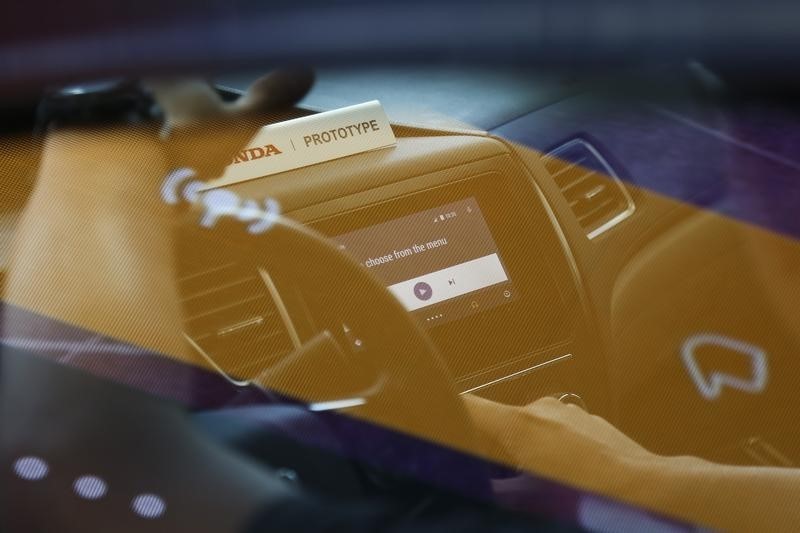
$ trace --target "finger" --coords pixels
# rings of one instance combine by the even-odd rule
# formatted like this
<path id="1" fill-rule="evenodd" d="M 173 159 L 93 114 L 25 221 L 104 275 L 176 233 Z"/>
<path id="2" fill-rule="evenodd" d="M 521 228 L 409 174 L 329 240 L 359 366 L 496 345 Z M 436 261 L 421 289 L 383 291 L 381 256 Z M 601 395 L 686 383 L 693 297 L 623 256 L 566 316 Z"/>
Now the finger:
<path id="1" fill-rule="evenodd" d="M 251 114 L 290 107 L 295 104 L 307 94 L 313 85 L 314 79 L 313 71 L 306 69 L 285 69 L 272 72 L 259 78 L 252 83 L 245 94 L 231 106 L 236 112 L 242 114 Z"/>
<path id="2" fill-rule="evenodd" d="M 183 79 L 179 80 L 151 80 L 146 83 L 164 113 L 166 126 L 171 129 L 185 126 L 205 120 L 214 119 L 225 113 L 226 108 L 218 94 L 206 81 L 197 79 Z"/>
<path id="3" fill-rule="evenodd" d="M 282 70 L 271 73 L 256 80 L 244 96 L 232 104 L 225 104 L 211 86 L 204 80 L 166 80 L 152 82 L 148 84 L 165 114 L 165 133 L 169 133 L 169 140 L 176 165 L 194 168 L 202 180 L 220 176 L 233 157 L 255 133 L 261 127 L 277 118 L 275 111 L 288 108 L 301 99 L 309 90 L 313 82 L 313 74 L 307 70 Z"/>
<path id="4" fill-rule="evenodd" d="M 254 114 L 292 106 L 307 94 L 314 82 L 313 72 L 307 69 L 283 69 L 263 76 L 254 81 L 245 94 L 232 104 L 225 104 L 214 89 L 207 81 L 196 79 L 166 80 L 151 80 L 146 83 L 164 112 L 167 120 L 171 125 L 182 126 L 208 119 L 217 119 L 225 115 L 242 117 Z"/>

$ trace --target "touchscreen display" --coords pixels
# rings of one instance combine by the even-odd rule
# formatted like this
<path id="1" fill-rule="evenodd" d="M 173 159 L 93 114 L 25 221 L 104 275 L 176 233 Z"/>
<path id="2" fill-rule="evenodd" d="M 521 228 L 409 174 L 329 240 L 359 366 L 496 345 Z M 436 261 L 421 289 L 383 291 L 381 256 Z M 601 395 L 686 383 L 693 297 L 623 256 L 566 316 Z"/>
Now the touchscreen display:
<path id="1" fill-rule="evenodd" d="M 514 291 L 500 253 L 475 198 L 466 199 L 426 210 L 334 237 L 340 248 L 349 253 L 386 283 L 387 287 L 408 310 L 417 314 L 423 324 L 431 326 L 451 321 L 501 304 L 514 299 Z"/>

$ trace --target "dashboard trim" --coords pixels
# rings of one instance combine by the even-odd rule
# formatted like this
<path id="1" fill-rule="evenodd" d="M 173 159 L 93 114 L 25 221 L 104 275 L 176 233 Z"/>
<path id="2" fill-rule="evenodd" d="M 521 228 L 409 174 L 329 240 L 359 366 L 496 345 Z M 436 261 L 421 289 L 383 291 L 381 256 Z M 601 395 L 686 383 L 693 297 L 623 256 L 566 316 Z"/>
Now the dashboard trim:
<path id="1" fill-rule="evenodd" d="M 587 238 L 592 240 L 611 229 L 634 214 L 636 206 L 630 194 L 622 181 L 614 169 L 596 148 L 591 144 L 585 140 L 580 138 L 575 138 L 565 143 L 544 155 L 545 158 L 557 157 L 566 149 L 574 145 L 580 145 L 592 154 L 605 170 L 607 175 L 611 177 L 614 183 L 621 192 L 627 205 L 626 209 L 605 222 L 598 227 L 586 233 Z"/>
<path id="2" fill-rule="evenodd" d="M 472 393 L 497 384 L 523 376 L 540 368 L 547 366 L 566 360 L 570 359 L 574 356 L 571 352 L 548 360 L 524 369 L 468 389 L 459 393 L 461 395 Z"/>

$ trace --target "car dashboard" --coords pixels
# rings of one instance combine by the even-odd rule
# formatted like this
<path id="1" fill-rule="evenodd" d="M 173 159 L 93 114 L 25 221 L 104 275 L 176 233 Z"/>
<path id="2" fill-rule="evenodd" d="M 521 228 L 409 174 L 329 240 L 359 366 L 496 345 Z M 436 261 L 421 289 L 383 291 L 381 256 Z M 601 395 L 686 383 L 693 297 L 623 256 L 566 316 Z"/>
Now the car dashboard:
<path id="1" fill-rule="evenodd" d="M 549 394 L 605 412 L 607 402 L 604 355 L 569 244 L 557 216 L 538 183 L 556 172 L 580 182 L 580 187 L 594 188 L 586 169 L 551 156 L 525 162 L 506 141 L 481 132 L 429 131 L 399 126 L 396 146 L 233 185 L 229 188 L 244 198 L 277 200 L 286 215 L 326 235 L 380 279 L 429 333 L 462 393 L 474 393 L 503 402 L 523 404 Z M 325 304 L 326 294 L 308 293 L 288 279 L 272 278 L 255 263 L 245 268 L 183 242 L 181 274 L 186 334 L 232 378 L 240 379 L 275 362 L 318 330 L 328 329 L 352 350 L 360 349 L 358 332 L 350 331 L 345 317 L 331 316 Z M 605 211 L 594 222 L 597 228 L 628 213 L 628 198 L 611 196 L 603 200 Z M 242 358 L 243 345 L 254 351 Z M 293 253 L 282 249 L 262 253 Z"/>

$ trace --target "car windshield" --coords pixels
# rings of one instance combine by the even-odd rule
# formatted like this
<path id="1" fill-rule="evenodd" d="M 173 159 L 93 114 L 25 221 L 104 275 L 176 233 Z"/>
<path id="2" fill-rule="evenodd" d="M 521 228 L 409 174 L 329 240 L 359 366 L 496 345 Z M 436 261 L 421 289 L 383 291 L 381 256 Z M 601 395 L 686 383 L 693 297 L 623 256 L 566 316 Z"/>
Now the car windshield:
<path id="1" fill-rule="evenodd" d="M 795 6 L 776 5 L 769 13 L 737 0 L 734 8 L 690 7 L 689 2 L 569 7 L 546 3 L 363 3 L 255 6 L 101 9 L 78 4 L 84 27 L 57 24 L 61 7 L 47 13 L 29 35 L 9 26 L 0 60 L 14 76 L 0 83 L 0 291 L 0 531 L 478 531 L 579 530 L 600 531 L 797 530 L 800 526 L 800 444 L 796 429 L 800 370 L 792 359 L 800 343 L 800 117 L 796 79 Z"/>

